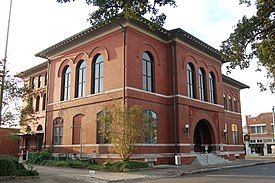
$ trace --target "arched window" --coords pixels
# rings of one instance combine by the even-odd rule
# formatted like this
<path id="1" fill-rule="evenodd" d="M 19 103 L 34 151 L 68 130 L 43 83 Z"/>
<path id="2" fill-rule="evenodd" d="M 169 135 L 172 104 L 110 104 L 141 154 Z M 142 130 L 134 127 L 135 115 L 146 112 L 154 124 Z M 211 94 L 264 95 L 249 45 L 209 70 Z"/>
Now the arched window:
<path id="1" fill-rule="evenodd" d="M 153 111 L 149 110 L 145 110 L 143 114 L 144 114 L 144 118 L 143 127 L 142 132 L 143 130 L 143 143 L 154 144 L 158 143 L 157 142 L 157 119 L 158 121 L 157 114 Z"/>
<path id="2" fill-rule="evenodd" d="M 108 139 L 105 136 L 108 130 L 109 132 L 112 127 L 112 119 L 110 114 L 106 114 L 106 112 L 102 111 L 98 113 L 97 114 L 97 144 L 105 144 L 110 143 Z M 102 120 L 106 121 L 108 122 L 102 122 Z"/>
<path id="3" fill-rule="evenodd" d="M 31 132 L 31 127 L 29 126 L 26 127 L 26 132 L 29 133 Z"/>
<path id="4" fill-rule="evenodd" d="M 238 144 L 238 128 L 236 124 L 232 124 L 232 138 L 233 144 Z"/>
<path id="5" fill-rule="evenodd" d="M 205 82 L 206 84 L 205 79 L 205 72 L 201 67 L 198 71 L 199 81 L 199 92 L 200 100 L 205 101 L 206 101 L 206 93 L 205 86 L 206 86 Z"/>
<path id="6" fill-rule="evenodd" d="M 233 111 L 232 100 L 231 96 L 228 96 L 228 100 L 229 106 L 228 110 Z"/>
<path id="7" fill-rule="evenodd" d="M 37 131 L 42 131 L 43 129 L 42 125 L 40 123 L 37 127 Z"/>
<path id="8" fill-rule="evenodd" d="M 57 118 L 53 121 L 54 123 L 54 129 L 53 133 L 54 135 L 53 134 L 54 138 L 54 143 L 55 145 L 59 145 L 62 144 L 63 136 L 63 119 L 59 117 Z"/>
<path id="9" fill-rule="evenodd" d="M 227 110 L 227 99 L 226 94 L 223 94 L 223 97 L 224 109 Z"/>
<path id="10" fill-rule="evenodd" d="M 38 95 L 36 98 L 36 106 L 35 111 L 39 111 L 40 100 L 40 96 Z"/>
<path id="11" fill-rule="evenodd" d="M 95 56 L 93 62 L 93 82 L 92 87 L 93 85 L 92 92 L 94 94 L 96 94 L 102 92 L 104 88 L 104 74 L 103 76 L 104 72 L 104 57 L 101 55 L 99 54 Z"/>
<path id="12" fill-rule="evenodd" d="M 47 93 L 43 94 L 43 99 L 42 106 L 42 110 L 45 110 L 46 108 L 46 94 Z"/>
<path id="13" fill-rule="evenodd" d="M 189 63 L 187 65 L 187 85 L 188 93 L 188 97 L 193 98 L 195 98 L 195 70 L 193 64 Z"/>
<path id="14" fill-rule="evenodd" d="M 83 60 L 79 62 L 76 68 L 76 90 L 75 97 L 83 97 L 85 94 L 86 75 L 86 62 Z"/>
<path id="15" fill-rule="evenodd" d="M 238 103 L 236 98 L 235 96 L 233 100 L 234 106 L 234 111 L 237 112 L 238 112 Z"/>
<path id="16" fill-rule="evenodd" d="M 210 72 L 209 77 L 209 102 L 214 103 L 216 103 L 216 81 L 214 73 Z"/>
<path id="17" fill-rule="evenodd" d="M 155 91 L 154 90 L 153 83 L 154 85 L 153 70 L 153 59 L 150 53 L 149 52 L 145 52 L 143 55 L 142 60 L 142 70 L 143 86 L 143 90 L 151 92 Z"/>
<path id="18" fill-rule="evenodd" d="M 70 98 L 70 92 L 71 76 L 71 70 L 69 66 L 65 66 L 64 70 L 63 68 L 62 77 L 62 83 L 61 98 L 62 101 L 67 100 L 71 99 Z"/>
<path id="19" fill-rule="evenodd" d="M 225 124 L 224 131 L 225 139 L 225 143 L 228 144 L 228 128 L 227 124 Z"/>
<path id="20" fill-rule="evenodd" d="M 72 131 L 73 130 L 72 144 L 78 144 L 82 143 L 80 141 L 82 134 L 82 127 L 81 120 L 83 116 L 84 115 L 76 115 L 73 119 L 73 124 L 72 129 L 73 127 Z"/>

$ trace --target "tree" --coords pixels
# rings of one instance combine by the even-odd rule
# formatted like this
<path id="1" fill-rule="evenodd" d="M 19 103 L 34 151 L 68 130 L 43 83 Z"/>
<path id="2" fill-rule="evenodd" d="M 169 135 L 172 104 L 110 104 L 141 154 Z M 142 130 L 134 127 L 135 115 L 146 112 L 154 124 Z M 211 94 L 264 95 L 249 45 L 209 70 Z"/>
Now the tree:
<path id="1" fill-rule="evenodd" d="M 124 162 L 125 161 L 129 160 L 132 155 L 135 151 L 136 147 L 135 144 L 142 143 L 144 139 L 148 139 L 154 137 L 156 130 L 156 126 L 152 125 L 152 119 L 145 114 L 144 113 L 141 106 L 133 105 L 135 106 L 128 106 L 120 107 L 117 105 L 110 105 L 104 107 L 103 113 L 98 117 L 98 121 L 100 124 L 100 132 L 105 138 L 107 142 L 114 145 L 114 152 L 118 154 Z"/>
<path id="2" fill-rule="evenodd" d="M 34 115 L 32 107 L 29 104 L 24 107 L 23 108 L 21 102 L 22 100 L 29 101 L 30 92 L 29 88 L 24 86 L 19 78 L 17 78 L 9 74 L 8 70 L 5 75 L 2 106 L 2 116 L 1 125 L 12 127 L 13 126 L 23 125 L 24 126 L 28 120 L 33 119 L 31 120 L 36 120 L 36 116 Z"/>
<path id="3" fill-rule="evenodd" d="M 2 116 L 1 125 L 10 126 L 16 126 L 21 114 L 21 105 L 17 103 L 23 98 L 24 91 L 24 87 L 20 87 L 20 81 L 12 76 L 8 74 L 8 71 L 5 75 L 4 86 L 3 92 L 2 111 Z"/>
<path id="4" fill-rule="evenodd" d="M 233 33 L 231 33 L 228 39 L 222 42 L 221 49 L 222 56 L 225 61 L 230 61 L 230 65 L 227 68 L 229 72 L 234 69 L 238 66 L 242 69 L 249 67 L 251 61 L 253 61 L 257 58 L 258 66 L 256 70 L 261 71 L 261 67 L 265 67 L 267 70 L 268 85 L 265 85 L 258 83 L 262 90 L 266 90 L 267 86 L 273 94 L 275 91 L 275 0 L 256 0 L 257 13 L 249 19 L 245 16 L 238 22 Z M 250 0 L 240 0 L 240 4 L 245 3 L 249 6 L 251 6 Z"/>
<path id="5" fill-rule="evenodd" d="M 141 17 L 148 13 L 152 15 L 150 19 L 153 22 L 159 25 L 163 25 L 167 16 L 163 13 L 159 13 L 159 8 L 163 6 L 168 5 L 175 7 L 176 7 L 176 5 L 175 0 L 156 0 L 152 1 L 148 0 L 85 0 L 88 5 L 92 5 L 98 7 L 98 9 L 90 14 L 89 20 L 92 25 L 95 25 L 107 19 L 114 17 L 123 12 L 126 17 L 137 18 Z M 70 2 L 76 0 L 55 0 L 60 3 L 65 3 Z"/>

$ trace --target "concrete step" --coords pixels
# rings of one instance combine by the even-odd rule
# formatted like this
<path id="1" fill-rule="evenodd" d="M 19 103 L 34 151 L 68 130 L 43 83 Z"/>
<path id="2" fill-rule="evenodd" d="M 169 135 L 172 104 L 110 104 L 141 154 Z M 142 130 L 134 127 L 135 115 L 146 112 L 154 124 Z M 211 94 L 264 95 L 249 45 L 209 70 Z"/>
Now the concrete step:
<path id="1" fill-rule="evenodd" d="M 196 153 L 196 160 L 194 160 L 195 165 L 197 163 L 201 165 L 206 165 L 219 164 L 223 164 L 229 162 L 223 158 L 212 153 Z"/>

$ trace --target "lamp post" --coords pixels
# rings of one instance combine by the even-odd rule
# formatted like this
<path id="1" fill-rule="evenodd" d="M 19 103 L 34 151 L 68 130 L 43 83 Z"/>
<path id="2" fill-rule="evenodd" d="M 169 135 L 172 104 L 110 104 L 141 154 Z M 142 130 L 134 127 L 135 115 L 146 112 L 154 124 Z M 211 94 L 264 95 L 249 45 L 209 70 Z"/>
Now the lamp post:
<path id="1" fill-rule="evenodd" d="M 82 126 L 70 126 L 73 128 L 80 128 L 80 159 L 82 159 Z"/>
<path id="2" fill-rule="evenodd" d="M 5 49 L 5 53 L 4 57 L 1 62 L 2 62 L 3 66 L 2 70 L 0 70 L 0 82 L 1 80 L 0 89 L 0 126 L 1 128 L 2 119 L 2 115 L 3 99 L 4 87 L 6 86 L 4 86 L 6 70 L 7 54 L 8 44 L 9 34 L 10 24 L 11 14 L 12 4 L 12 0 L 10 0 L 10 5 L 9 14 L 7 30 L 6 41 Z"/>

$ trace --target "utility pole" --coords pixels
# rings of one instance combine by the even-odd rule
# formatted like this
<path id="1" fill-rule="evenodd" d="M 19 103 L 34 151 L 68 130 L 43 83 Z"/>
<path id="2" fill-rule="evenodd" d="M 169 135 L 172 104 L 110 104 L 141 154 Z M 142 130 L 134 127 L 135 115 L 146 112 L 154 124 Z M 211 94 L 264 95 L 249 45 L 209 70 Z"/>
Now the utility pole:
<path id="1" fill-rule="evenodd" d="M 3 100 L 3 96 L 5 84 L 4 85 L 5 81 L 6 70 L 7 56 L 8 43 L 9 37 L 10 21 L 11 17 L 12 1 L 13 0 L 10 0 L 10 5 L 9 14 L 7 30 L 6 41 L 5 49 L 5 53 L 4 57 L 1 62 L 1 64 L 0 62 L 2 68 L 0 70 L 0 126 L 1 128 L 2 120 L 2 114 Z"/>
<path id="2" fill-rule="evenodd" d="M 273 116 L 272 114 L 273 126 L 273 139 L 274 137 L 273 141 L 275 138 L 275 108 L 273 105 L 272 110 L 272 112 Z"/>

